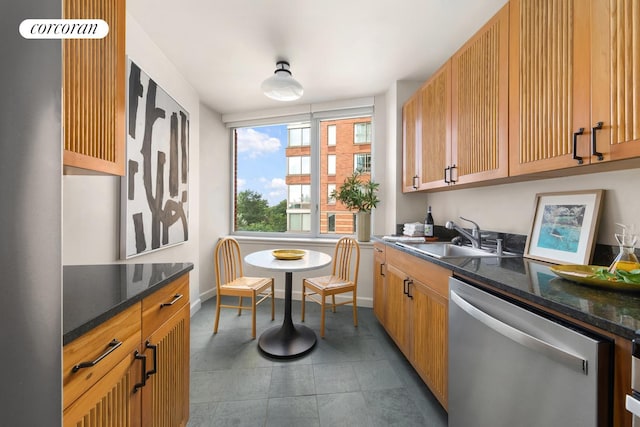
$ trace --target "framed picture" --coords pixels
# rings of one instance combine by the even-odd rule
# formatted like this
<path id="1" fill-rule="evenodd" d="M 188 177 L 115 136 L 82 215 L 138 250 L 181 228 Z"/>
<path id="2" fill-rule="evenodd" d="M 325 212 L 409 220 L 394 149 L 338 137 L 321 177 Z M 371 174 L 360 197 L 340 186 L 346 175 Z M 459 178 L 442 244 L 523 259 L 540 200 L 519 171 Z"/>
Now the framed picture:
<path id="1" fill-rule="evenodd" d="M 598 225 L 603 190 L 587 190 L 574 192 L 541 193 L 537 194 L 535 199 L 533 219 L 525 247 L 524 257 L 560 264 L 588 264 L 592 257 Z"/>
<path id="2" fill-rule="evenodd" d="M 189 182 L 189 114 L 135 63 L 129 60 L 127 70 L 127 141 L 126 174 L 122 181 L 122 208 L 120 249 L 122 260 L 179 244 L 188 240 Z"/>

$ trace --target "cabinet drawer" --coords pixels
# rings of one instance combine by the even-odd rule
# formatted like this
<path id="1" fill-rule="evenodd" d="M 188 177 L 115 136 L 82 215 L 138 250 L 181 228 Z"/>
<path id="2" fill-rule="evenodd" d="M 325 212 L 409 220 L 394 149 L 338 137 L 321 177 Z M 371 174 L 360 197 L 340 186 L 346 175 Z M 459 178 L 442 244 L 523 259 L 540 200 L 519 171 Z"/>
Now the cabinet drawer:
<path id="1" fill-rule="evenodd" d="M 63 349 L 63 407 L 66 408 L 82 394 L 98 381 L 115 366 L 140 346 L 141 338 L 140 332 L 141 312 L 141 305 L 137 303 L 67 345 Z M 95 362 L 94 366 L 82 367 L 78 366 L 86 362 Z"/>
<path id="2" fill-rule="evenodd" d="M 178 312 L 189 300 L 189 282 L 188 275 L 184 275 L 168 285 L 142 300 L 142 338 L 146 339 L 174 314 Z"/>

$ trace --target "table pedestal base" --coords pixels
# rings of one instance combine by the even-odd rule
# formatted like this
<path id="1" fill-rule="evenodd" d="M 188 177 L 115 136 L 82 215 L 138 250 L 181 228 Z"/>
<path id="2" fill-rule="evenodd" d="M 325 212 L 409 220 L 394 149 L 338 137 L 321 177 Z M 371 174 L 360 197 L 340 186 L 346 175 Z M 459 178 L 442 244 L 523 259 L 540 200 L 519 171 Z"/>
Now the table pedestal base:
<path id="1" fill-rule="evenodd" d="M 312 349 L 316 343 L 316 335 L 311 329 L 303 325 L 291 325 L 291 327 L 286 327 L 289 325 L 283 325 L 270 328 L 261 335 L 258 343 L 260 350 L 271 357 L 282 358 L 288 358 L 302 356 Z"/>
<path id="2" fill-rule="evenodd" d="M 272 357 L 279 358 L 290 358 L 302 356 L 312 349 L 316 343 L 316 335 L 311 329 L 303 325 L 294 325 L 292 319 L 291 311 L 292 295 L 292 272 L 287 271 L 285 275 L 285 312 L 283 324 L 281 326 L 273 327 L 262 333 L 259 339 L 258 346 L 262 352 Z"/>

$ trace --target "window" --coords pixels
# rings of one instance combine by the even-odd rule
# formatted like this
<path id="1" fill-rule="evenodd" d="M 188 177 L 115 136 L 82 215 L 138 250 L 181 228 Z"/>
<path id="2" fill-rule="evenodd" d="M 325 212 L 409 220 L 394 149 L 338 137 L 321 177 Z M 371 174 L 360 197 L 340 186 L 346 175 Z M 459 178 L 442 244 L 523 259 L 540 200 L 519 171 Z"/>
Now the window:
<path id="1" fill-rule="evenodd" d="M 287 157 L 288 163 L 288 175 L 295 175 L 310 174 L 310 156 L 297 156 L 293 157 Z"/>
<path id="2" fill-rule="evenodd" d="M 289 131 L 288 144 L 290 147 L 299 146 L 310 146 L 310 129 L 308 125 L 305 127 L 296 127 L 290 126 L 288 130 Z"/>
<path id="3" fill-rule="evenodd" d="M 344 110 L 334 113 L 326 112 L 305 116 L 301 115 L 290 121 L 284 119 L 265 124 L 265 120 L 258 124 L 247 123 L 232 127 L 232 140 L 234 151 L 232 179 L 233 211 L 233 234 L 263 234 L 278 235 L 284 233 L 314 237 L 329 233 L 338 235 L 351 234 L 355 231 L 352 213 L 329 196 L 353 170 L 352 165 L 362 165 L 370 172 L 372 167 L 369 147 L 355 145 L 353 132 L 357 124 L 370 123 L 372 110 L 370 109 Z M 353 160 L 357 154 L 359 160 Z"/>
<path id="4" fill-rule="evenodd" d="M 335 146 L 336 144 L 336 125 L 328 125 L 327 128 L 327 145 L 330 146 Z"/>
<path id="5" fill-rule="evenodd" d="M 364 173 L 371 173 L 371 153 L 358 153 L 354 155 L 354 170 L 359 170 Z"/>
<path id="6" fill-rule="evenodd" d="M 309 208 L 311 200 L 310 185 L 293 184 L 288 186 L 288 207 L 296 209 L 305 208 Z"/>
<path id="7" fill-rule="evenodd" d="M 367 122 L 365 123 L 354 123 L 354 143 L 371 143 L 371 122 Z"/>
<path id="8" fill-rule="evenodd" d="M 327 231 L 330 232 L 335 232 L 335 214 L 333 213 L 328 213 L 327 216 Z"/>
<path id="9" fill-rule="evenodd" d="M 334 204 L 336 203 L 336 199 L 330 195 L 336 190 L 336 184 L 328 184 L 327 187 L 327 204 Z"/>
<path id="10" fill-rule="evenodd" d="M 327 158 L 327 174 L 330 175 L 336 175 L 336 155 L 328 155 Z"/>

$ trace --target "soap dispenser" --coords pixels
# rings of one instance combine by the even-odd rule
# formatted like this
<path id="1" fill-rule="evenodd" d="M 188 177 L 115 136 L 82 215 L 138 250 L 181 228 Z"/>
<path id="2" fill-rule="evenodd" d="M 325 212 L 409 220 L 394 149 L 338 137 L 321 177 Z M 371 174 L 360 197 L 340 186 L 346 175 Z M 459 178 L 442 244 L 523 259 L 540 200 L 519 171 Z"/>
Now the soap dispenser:
<path id="1" fill-rule="evenodd" d="M 619 244 L 619 253 L 610 266 L 608 270 L 611 273 L 615 273 L 616 270 L 620 270 L 629 271 L 640 268 L 640 263 L 635 253 L 635 245 L 638 239 L 638 235 L 635 231 L 634 226 L 628 227 L 624 224 L 616 223 L 621 229 L 622 233 L 616 233 L 615 237 Z"/>

